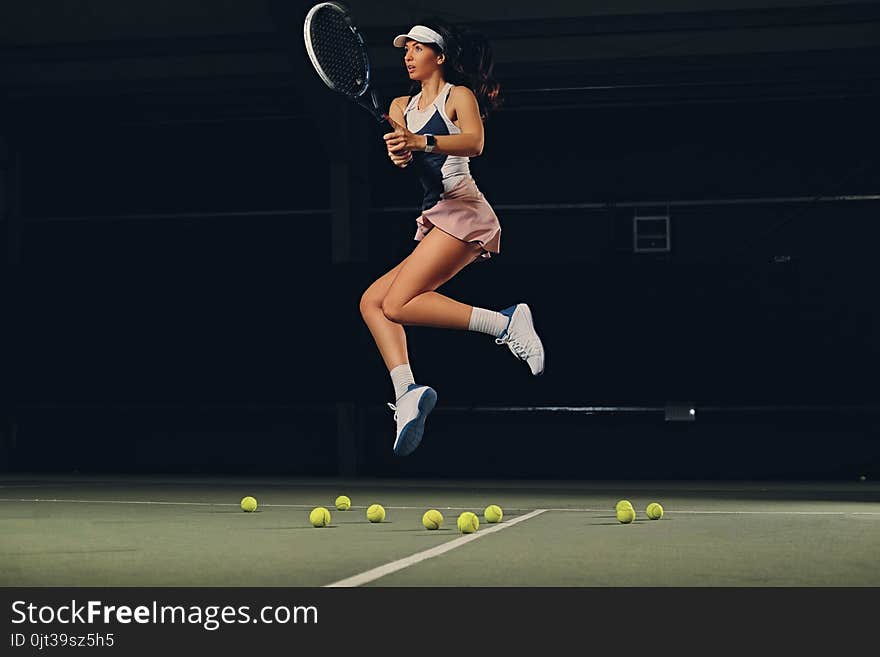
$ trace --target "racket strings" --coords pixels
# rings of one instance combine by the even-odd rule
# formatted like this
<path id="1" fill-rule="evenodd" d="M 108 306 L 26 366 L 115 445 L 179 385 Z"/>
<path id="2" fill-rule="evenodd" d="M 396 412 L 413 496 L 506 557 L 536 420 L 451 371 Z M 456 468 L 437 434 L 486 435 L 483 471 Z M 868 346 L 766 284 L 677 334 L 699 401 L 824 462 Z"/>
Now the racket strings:
<path id="1" fill-rule="evenodd" d="M 326 7 L 317 12 L 312 18 L 308 34 L 316 63 L 333 89 L 352 96 L 357 96 L 363 93 L 367 83 L 367 62 L 364 48 L 361 40 L 340 11 L 331 7 Z"/>

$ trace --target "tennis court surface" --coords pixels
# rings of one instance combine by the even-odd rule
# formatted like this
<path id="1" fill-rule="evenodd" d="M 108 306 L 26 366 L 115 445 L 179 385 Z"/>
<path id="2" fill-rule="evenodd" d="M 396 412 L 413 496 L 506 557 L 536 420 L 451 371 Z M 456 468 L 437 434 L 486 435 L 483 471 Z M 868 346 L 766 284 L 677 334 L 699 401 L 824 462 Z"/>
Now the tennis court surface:
<path id="1" fill-rule="evenodd" d="M 144 476 L 6 476 L 0 479 L 0 586 L 416 586 L 420 587 L 525 586 L 880 586 L 880 487 L 876 483 L 598 482 L 295 479 Z M 474 511 L 482 522 L 476 534 L 462 535 L 455 522 L 463 511 Z M 619 499 L 630 499 L 638 514 L 633 524 L 618 523 L 614 508 Z M 329 527 L 314 528 L 308 514 L 315 506 L 327 506 L 332 516 Z M 427 509 L 440 509 L 445 521 L 439 530 L 427 531 L 420 520 Z M 369 523 L 364 512 L 373 503 L 383 504 L 387 514 L 383 523 Z M 502 523 L 486 524 L 482 510 L 495 503 L 505 510 Z M 650 502 L 660 502 L 666 512 L 661 520 L 648 520 L 644 510 Z M 239 500 L 249 494 L 259 501 L 257 512 L 243 513 Z M 347 494 L 354 505 L 347 511 L 336 511 L 333 500 Z"/>

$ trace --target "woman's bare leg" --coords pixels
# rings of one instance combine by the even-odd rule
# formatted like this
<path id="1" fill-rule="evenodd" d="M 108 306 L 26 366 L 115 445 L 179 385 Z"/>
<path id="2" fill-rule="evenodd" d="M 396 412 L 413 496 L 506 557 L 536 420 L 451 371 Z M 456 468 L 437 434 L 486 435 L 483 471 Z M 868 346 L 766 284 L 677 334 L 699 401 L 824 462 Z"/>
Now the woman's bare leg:
<path id="1" fill-rule="evenodd" d="M 434 291 L 475 260 L 481 250 L 479 244 L 466 243 L 436 228 L 429 232 L 400 266 L 384 296 L 381 306 L 384 317 L 398 325 L 414 325 L 467 330 L 473 307 L 440 294 Z"/>
<path id="2" fill-rule="evenodd" d="M 407 258 L 395 267 L 371 284 L 362 296 L 360 303 L 360 312 L 371 333 L 385 364 L 389 371 L 402 364 L 408 363 L 406 336 L 402 326 L 386 318 L 382 310 L 382 303 L 389 288 L 408 259 Z"/>

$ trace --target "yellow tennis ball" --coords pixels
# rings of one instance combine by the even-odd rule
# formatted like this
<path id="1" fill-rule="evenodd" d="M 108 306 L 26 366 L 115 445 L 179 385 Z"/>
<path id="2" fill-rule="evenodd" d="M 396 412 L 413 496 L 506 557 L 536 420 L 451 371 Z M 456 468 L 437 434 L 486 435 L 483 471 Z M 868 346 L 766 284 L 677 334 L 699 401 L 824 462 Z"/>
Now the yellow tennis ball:
<path id="1" fill-rule="evenodd" d="M 351 501 L 349 497 L 344 495 L 342 495 L 336 498 L 335 503 L 336 509 L 342 511 L 349 510 L 351 507 Z"/>
<path id="2" fill-rule="evenodd" d="M 422 518 L 422 522 L 425 528 L 429 530 L 437 530 L 443 523 L 444 519 L 442 514 L 437 509 L 431 509 L 424 514 Z"/>
<path id="3" fill-rule="evenodd" d="M 628 524 L 633 522 L 636 516 L 634 508 L 631 506 L 623 506 L 617 510 L 616 515 L 619 522 L 623 524 Z"/>
<path id="4" fill-rule="evenodd" d="M 367 517 L 370 522 L 376 523 L 380 523 L 384 521 L 386 515 L 385 510 L 380 504 L 372 504 L 367 510 Z"/>
<path id="5" fill-rule="evenodd" d="M 246 512 L 252 512 L 256 510 L 258 505 L 256 499 L 251 496 L 247 496 L 241 499 L 240 505 L 242 510 Z"/>
<path id="6" fill-rule="evenodd" d="M 501 508 L 497 505 L 488 505 L 484 511 L 484 516 L 485 520 L 489 523 L 497 523 L 501 521 L 503 517 L 503 512 Z"/>
<path id="7" fill-rule="evenodd" d="M 479 527 L 479 518 L 472 512 L 464 512 L 459 517 L 457 522 L 458 528 L 461 533 L 468 534 L 476 532 Z"/>
<path id="8" fill-rule="evenodd" d="M 618 501 L 615 507 L 615 510 L 618 511 L 623 507 L 627 506 L 631 508 L 634 508 L 630 501 L 628 500 L 623 499 L 623 500 Z"/>
<path id="9" fill-rule="evenodd" d="M 317 507 L 310 512 L 309 519 L 311 523 L 314 527 L 324 527 L 330 524 L 331 518 L 329 511 L 324 507 Z"/>
<path id="10" fill-rule="evenodd" d="M 654 520 L 658 520 L 662 518 L 664 512 L 663 508 L 660 504 L 655 502 L 648 505 L 646 509 L 646 514 L 649 519 Z"/>

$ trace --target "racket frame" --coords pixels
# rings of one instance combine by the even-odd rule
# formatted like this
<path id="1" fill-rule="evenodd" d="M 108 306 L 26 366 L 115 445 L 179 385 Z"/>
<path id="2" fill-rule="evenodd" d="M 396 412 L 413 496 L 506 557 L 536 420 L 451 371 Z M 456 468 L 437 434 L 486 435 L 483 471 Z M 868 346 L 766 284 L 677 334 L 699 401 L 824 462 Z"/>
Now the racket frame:
<path id="1" fill-rule="evenodd" d="M 379 122 L 387 121 L 393 128 L 390 117 L 380 106 L 376 91 L 370 89 L 371 73 L 371 65 L 366 45 L 360 33 L 355 25 L 347 8 L 339 2 L 321 2 L 312 7 L 309 11 L 304 22 L 304 41 L 309 58 L 315 70 L 328 88 L 347 97 L 364 108 Z M 365 62 L 365 73 L 362 87 L 358 93 L 352 94 L 338 89 L 324 71 L 319 61 L 312 45 L 310 28 L 314 15 L 320 10 L 329 7 L 339 12 L 356 38 L 361 50 L 360 54 Z M 365 100 L 365 95 L 369 97 L 370 103 Z"/>

